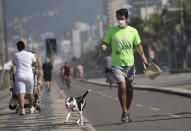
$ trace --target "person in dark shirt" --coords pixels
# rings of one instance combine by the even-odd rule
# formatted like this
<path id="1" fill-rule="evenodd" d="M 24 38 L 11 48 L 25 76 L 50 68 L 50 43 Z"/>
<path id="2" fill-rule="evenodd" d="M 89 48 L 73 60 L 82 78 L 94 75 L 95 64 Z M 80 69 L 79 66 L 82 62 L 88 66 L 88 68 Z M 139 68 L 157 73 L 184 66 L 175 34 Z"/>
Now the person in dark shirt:
<path id="1" fill-rule="evenodd" d="M 51 87 L 51 83 L 52 71 L 53 67 L 49 60 L 49 58 L 46 58 L 45 61 L 46 62 L 42 64 L 44 65 L 42 66 L 44 74 L 44 79 L 46 86 L 47 84 L 48 90 L 49 92 Z"/>

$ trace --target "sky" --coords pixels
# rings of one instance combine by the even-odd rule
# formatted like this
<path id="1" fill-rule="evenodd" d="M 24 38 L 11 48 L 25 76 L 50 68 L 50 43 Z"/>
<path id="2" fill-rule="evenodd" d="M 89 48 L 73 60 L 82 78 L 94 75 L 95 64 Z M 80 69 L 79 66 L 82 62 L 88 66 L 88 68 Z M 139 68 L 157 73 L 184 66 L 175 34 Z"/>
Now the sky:
<path id="1" fill-rule="evenodd" d="M 6 2 L 6 13 L 8 32 L 8 37 L 10 37 L 14 34 L 17 34 L 18 32 L 15 27 L 15 19 L 17 16 L 20 20 L 24 29 L 25 33 L 30 33 L 57 32 L 62 32 L 70 30 L 74 25 L 74 23 L 78 21 L 83 22 L 89 23 L 90 24 L 94 23 L 98 14 L 101 15 L 103 14 L 103 0 L 5 0 Z"/>

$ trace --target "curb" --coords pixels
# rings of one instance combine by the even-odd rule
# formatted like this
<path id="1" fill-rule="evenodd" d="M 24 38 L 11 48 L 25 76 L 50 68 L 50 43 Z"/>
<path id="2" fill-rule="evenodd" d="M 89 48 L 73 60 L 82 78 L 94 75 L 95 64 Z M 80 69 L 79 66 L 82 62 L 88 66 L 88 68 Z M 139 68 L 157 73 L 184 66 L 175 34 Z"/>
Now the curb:
<path id="1" fill-rule="evenodd" d="M 143 86 L 139 85 L 135 85 L 134 88 L 138 90 L 147 90 L 151 91 L 160 92 L 164 93 L 177 95 L 191 98 L 191 90 L 185 89 L 176 88 L 170 87 L 161 87 L 147 86 L 143 85 L 145 86 L 141 85 Z"/>
<path id="2" fill-rule="evenodd" d="M 153 86 L 141 85 L 134 85 L 134 87 L 132 88 L 139 90 L 147 90 L 151 91 L 160 92 L 164 93 L 177 95 L 191 98 L 191 90 L 185 89 L 176 88 L 170 87 L 157 87 Z M 104 82 L 93 80 L 88 80 L 88 83 L 99 85 L 104 86 L 108 86 L 108 84 Z"/>

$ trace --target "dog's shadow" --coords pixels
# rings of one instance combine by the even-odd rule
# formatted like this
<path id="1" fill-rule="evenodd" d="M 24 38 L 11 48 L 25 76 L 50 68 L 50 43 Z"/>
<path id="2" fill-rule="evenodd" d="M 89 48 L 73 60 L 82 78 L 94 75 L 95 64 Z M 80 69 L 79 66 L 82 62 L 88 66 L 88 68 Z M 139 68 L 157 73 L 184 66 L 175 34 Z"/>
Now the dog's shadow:
<path id="1" fill-rule="evenodd" d="M 66 126 L 71 127 L 77 126 L 77 124 L 73 122 L 65 122 L 60 125 L 62 125 Z"/>
<path id="2" fill-rule="evenodd" d="M 89 124 L 91 123 L 89 122 L 84 122 L 84 124 L 82 125 L 80 125 L 74 122 L 64 122 L 62 125 L 70 127 L 85 127 Z"/>

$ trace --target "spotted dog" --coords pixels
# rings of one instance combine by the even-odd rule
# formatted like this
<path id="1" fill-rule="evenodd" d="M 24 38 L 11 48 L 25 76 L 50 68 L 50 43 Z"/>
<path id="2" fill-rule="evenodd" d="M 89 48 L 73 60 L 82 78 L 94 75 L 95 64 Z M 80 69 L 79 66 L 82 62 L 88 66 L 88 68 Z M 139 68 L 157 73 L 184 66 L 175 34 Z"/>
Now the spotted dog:
<path id="1" fill-rule="evenodd" d="M 66 107 L 68 110 L 68 112 L 65 122 L 68 122 L 68 120 L 70 116 L 71 112 L 78 112 L 80 118 L 78 119 L 76 123 L 79 125 L 83 125 L 83 117 L 82 112 L 86 104 L 86 103 L 85 99 L 86 95 L 91 91 L 90 90 L 86 91 L 82 96 L 74 97 L 76 98 L 72 97 L 67 97 L 65 103 Z"/>

